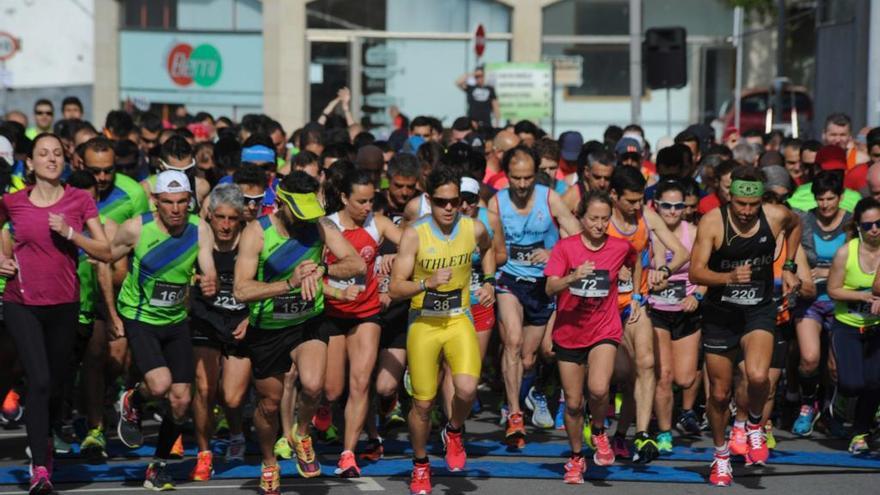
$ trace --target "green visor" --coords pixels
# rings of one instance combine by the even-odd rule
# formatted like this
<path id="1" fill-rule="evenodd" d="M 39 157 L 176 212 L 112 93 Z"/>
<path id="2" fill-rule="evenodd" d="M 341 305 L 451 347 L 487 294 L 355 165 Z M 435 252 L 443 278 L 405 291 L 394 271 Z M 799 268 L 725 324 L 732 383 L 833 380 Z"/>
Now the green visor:
<path id="1" fill-rule="evenodd" d="M 315 193 L 291 193 L 284 190 L 279 186 L 276 189 L 276 196 L 288 206 L 295 217 L 301 220 L 310 221 L 321 217 L 325 215 L 325 210 L 321 205 Z"/>

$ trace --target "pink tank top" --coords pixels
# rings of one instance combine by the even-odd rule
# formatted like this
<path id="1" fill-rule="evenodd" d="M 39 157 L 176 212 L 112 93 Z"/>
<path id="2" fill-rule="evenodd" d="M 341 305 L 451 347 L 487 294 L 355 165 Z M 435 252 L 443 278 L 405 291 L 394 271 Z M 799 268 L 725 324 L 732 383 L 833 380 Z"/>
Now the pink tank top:
<path id="1" fill-rule="evenodd" d="M 682 310 L 681 302 L 685 297 L 693 294 L 697 287 L 688 280 L 689 262 L 687 262 L 670 276 L 667 288 L 657 292 L 652 291 L 649 295 L 649 304 L 654 308 L 663 311 L 677 312 Z M 690 229 L 694 227 L 689 222 L 683 221 L 681 231 L 680 242 L 684 245 L 688 252 L 692 251 L 693 243 L 690 233 Z M 666 264 L 671 261 L 673 255 L 671 251 L 667 249 L 665 253 Z"/>

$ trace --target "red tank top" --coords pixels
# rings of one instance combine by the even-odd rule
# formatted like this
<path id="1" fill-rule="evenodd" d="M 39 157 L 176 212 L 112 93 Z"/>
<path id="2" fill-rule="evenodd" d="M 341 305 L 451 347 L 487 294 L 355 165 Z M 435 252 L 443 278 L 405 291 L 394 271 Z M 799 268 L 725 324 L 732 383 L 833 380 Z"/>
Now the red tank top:
<path id="1" fill-rule="evenodd" d="M 346 229 L 341 225 L 338 212 L 326 217 L 337 225 L 345 238 L 355 249 L 367 265 L 365 274 L 349 279 L 340 280 L 326 276 L 325 280 L 330 287 L 343 290 L 352 285 L 360 285 L 364 289 L 354 301 L 342 301 L 327 297 L 325 301 L 327 315 L 335 317 L 353 319 L 360 319 L 375 315 L 380 311 L 380 305 L 378 287 L 378 281 L 374 273 L 376 259 L 380 240 L 374 217 L 371 213 L 365 221 L 364 226 L 353 229 Z M 328 250 L 325 255 L 325 261 L 329 266 L 338 259 Z"/>

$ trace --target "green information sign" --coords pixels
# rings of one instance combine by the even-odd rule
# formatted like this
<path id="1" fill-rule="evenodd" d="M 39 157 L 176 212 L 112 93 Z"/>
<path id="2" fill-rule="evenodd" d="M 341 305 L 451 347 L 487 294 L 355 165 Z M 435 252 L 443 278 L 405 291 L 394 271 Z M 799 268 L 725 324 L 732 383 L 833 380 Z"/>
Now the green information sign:
<path id="1" fill-rule="evenodd" d="M 490 63 L 486 65 L 487 78 L 494 87 L 500 106 L 501 119 L 514 121 L 525 120 L 538 121 L 552 116 L 552 106 L 553 88 L 552 73 L 553 67 L 551 63 Z"/>

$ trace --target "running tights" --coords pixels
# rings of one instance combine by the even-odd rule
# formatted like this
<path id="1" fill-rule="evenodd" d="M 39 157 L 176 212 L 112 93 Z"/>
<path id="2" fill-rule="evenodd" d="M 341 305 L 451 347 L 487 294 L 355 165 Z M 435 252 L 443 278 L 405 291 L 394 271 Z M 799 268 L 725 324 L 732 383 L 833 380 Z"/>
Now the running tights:
<path id="1" fill-rule="evenodd" d="M 34 306 L 5 302 L 4 313 L 7 330 L 14 340 L 27 381 L 27 393 L 25 407 L 25 423 L 34 466 L 45 466 L 50 443 L 50 421 L 59 420 L 63 404 L 63 387 L 76 337 L 79 303 L 73 303 L 45 306 Z"/>
<path id="2" fill-rule="evenodd" d="M 857 328 L 836 321 L 832 329 L 832 347 L 836 358 L 838 378 L 838 389 L 844 396 L 858 398 L 854 423 L 855 434 L 867 433 L 880 401 L 880 329 L 872 328 L 863 333 Z"/>

